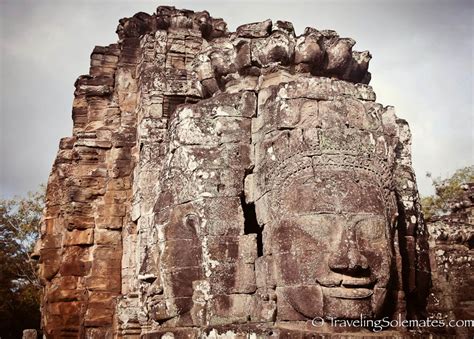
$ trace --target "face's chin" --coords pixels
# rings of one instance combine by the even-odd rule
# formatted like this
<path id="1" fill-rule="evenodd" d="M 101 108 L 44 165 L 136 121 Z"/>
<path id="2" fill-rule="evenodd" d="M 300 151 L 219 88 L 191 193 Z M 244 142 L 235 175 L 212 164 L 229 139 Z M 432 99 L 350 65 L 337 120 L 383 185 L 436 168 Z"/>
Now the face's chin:
<path id="1" fill-rule="evenodd" d="M 357 319 L 364 318 L 369 319 L 379 317 L 385 300 L 386 292 L 386 288 L 356 288 L 334 287 L 322 287 L 323 303 L 323 312 L 325 317 L 328 317 L 340 319 Z"/>
<path id="2" fill-rule="evenodd" d="M 344 288 L 337 287 L 333 288 L 323 288 L 323 312 L 326 317 L 344 319 L 373 318 L 374 314 L 372 307 L 372 299 L 373 291 L 368 289 Z"/>
<path id="3" fill-rule="evenodd" d="M 369 319 L 380 317 L 380 311 L 384 302 L 386 293 L 386 288 L 370 287 L 364 287 L 328 287 L 317 285 L 301 286 L 282 287 L 282 298 L 288 301 L 297 312 L 309 319 L 317 317 L 321 317 L 337 319 L 358 319 L 362 318 Z"/>

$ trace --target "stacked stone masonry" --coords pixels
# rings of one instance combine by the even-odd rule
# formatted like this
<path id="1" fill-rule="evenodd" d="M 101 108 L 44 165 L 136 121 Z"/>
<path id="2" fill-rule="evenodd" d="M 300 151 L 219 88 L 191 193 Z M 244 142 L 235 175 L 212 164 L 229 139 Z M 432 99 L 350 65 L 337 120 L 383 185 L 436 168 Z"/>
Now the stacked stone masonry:
<path id="1" fill-rule="evenodd" d="M 430 317 L 441 321 L 461 324 L 465 321 L 474 320 L 474 182 L 461 185 L 465 193 L 459 201 L 453 201 L 450 213 L 441 217 L 433 217 L 428 223 L 430 250 L 430 259 L 432 271 L 433 286 L 429 297 L 428 310 Z M 447 326 L 439 331 L 442 335 L 463 338 L 471 338 L 474 334 L 474 329 L 471 322 L 471 326 Z"/>
<path id="2" fill-rule="evenodd" d="M 337 36 L 337 32 L 307 28 L 301 36 L 296 36 L 291 22 L 267 21 L 240 26 L 231 34 L 222 19 L 213 19 L 206 13 L 159 6 L 155 14 L 138 13 L 131 18 L 121 19 L 117 29 L 119 43 L 93 49 L 89 75 L 78 77 L 73 105 L 73 136 L 62 139 L 48 184 L 46 211 L 38 249 L 44 292 L 42 307 L 44 333 L 47 337 L 118 338 L 216 338 L 221 335 L 293 338 L 335 332 L 330 327 L 316 328 L 310 324 L 313 317 L 376 318 L 385 316 L 418 319 L 425 317 L 430 278 L 427 232 L 420 210 L 415 177 L 411 167 L 410 134 L 406 121 L 396 118 L 393 107 L 376 104 L 368 70 L 371 53 L 353 51 L 354 40 Z M 366 335 L 371 330 L 351 328 L 339 335 Z M 404 329 L 390 329 L 383 333 L 393 336 Z"/>

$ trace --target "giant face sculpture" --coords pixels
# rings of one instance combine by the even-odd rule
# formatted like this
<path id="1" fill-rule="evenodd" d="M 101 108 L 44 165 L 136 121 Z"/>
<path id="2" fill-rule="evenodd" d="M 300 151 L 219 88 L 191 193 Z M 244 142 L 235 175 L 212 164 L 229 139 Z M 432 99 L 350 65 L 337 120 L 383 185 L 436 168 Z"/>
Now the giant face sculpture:
<path id="1" fill-rule="evenodd" d="M 376 110 L 374 104 L 357 101 L 349 105 L 307 99 L 315 85 L 308 86 L 304 93 L 296 92 L 305 86 L 297 83 L 261 91 L 258 97 L 248 92 L 216 96 L 208 100 L 178 109 L 170 124 L 172 131 L 169 158 L 155 209 L 160 248 L 160 281 L 164 284 L 161 295 L 153 297 L 161 301 L 153 311 L 157 320 L 176 325 L 201 324 L 220 324 L 224 322 L 243 321 L 249 317 L 253 321 L 298 321 L 321 317 L 350 319 L 379 317 L 387 311 L 384 306 L 401 292 L 399 258 L 394 242 L 396 238 L 394 223 L 397 208 L 393 184 L 395 150 L 398 140 L 394 133 L 393 121 L 376 115 L 367 115 L 365 110 Z M 246 202 L 254 203 L 256 222 L 262 231 L 261 235 L 250 234 L 245 216 Z M 198 223 L 193 224 L 192 237 L 184 237 L 189 228 L 184 221 L 189 213 L 197 216 Z M 257 249 L 259 235 L 264 251 Z M 175 278 L 175 271 L 183 275 L 183 279 Z M 194 262 L 180 259 L 192 257 Z M 356 116 L 354 106 L 361 110 Z"/>
<path id="2" fill-rule="evenodd" d="M 401 238 L 394 226 L 399 200 L 396 196 L 395 165 L 396 149 L 399 142 L 392 112 L 377 112 L 379 105 L 354 99 L 318 100 L 308 99 L 318 87 L 311 79 L 290 83 L 283 83 L 255 94 L 247 91 L 230 94 L 223 93 L 207 100 L 178 108 L 170 122 L 170 149 L 165 160 L 155 207 L 156 246 L 159 250 L 154 283 L 163 285 L 147 291 L 149 316 L 164 326 L 201 326 L 251 322 L 261 323 L 304 321 L 317 317 L 327 317 L 344 319 L 373 318 L 406 312 L 400 251 L 395 241 Z M 249 210 L 251 205 L 255 206 L 253 228 Z M 405 277 L 409 276 L 411 267 L 407 266 Z M 389 311 L 386 306 L 395 305 Z"/>
<path id="3" fill-rule="evenodd" d="M 272 236 L 272 250 L 275 262 L 277 286 L 277 294 L 285 300 L 280 300 L 280 304 L 286 302 L 299 313 L 308 318 L 321 317 L 348 318 L 371 317 L 379 315 L 383 305 L 390 278 L 392 251 L 390 230 L 391 216 L 387 215 L 387 205 L 384 199 L 383 190 L 379 187 L 375 176 L 364 170 L 321 170 L 316 168 L 303 166 L 303 169 L 289 175 L 279 189 L 275 191 L 271 218 L 275 220 Z"/>
<path id="4" fill-rule="evenodd" d="M 386 298 L 394 307 L 389 315 L 422 314 L 429 281 L 426 235 L 417 200 L 416 182 L 411 169 L 410 136 L 406 123 L 396 117 L 392 109 L 375 103 L 375 94 L 367 84 L 371 78 L 367 70 L 370 53 L 353 51 L 354 40 L 340 37 L 333 31 L 308 28 L 297 38 L 291 23 L 268 21 L 240 26 L 235 33 L 227 33 L 223 19 L 213 19 L 207 14 L 160 6 L 155 14 L 138 13 L 132 18 L 119 20 L 119 43 L 93 49 L 90 74 L 77 79 L 73 113 L 74 137 L 63 139 L 48 186 L 46 218 L 42 232 L 41 251 L 42 274 L 45 284 L 43 328 L 48 337 L 108 337 L 114 335 L 129 337 L 205 337 L 226 336 L 247 337 L 300 337 L 309 335 L 306 320 L 315 317 L 359 318 L 379 316 Z M 396 200 L 400 213 L 398 226 L 392 228 Z"/>

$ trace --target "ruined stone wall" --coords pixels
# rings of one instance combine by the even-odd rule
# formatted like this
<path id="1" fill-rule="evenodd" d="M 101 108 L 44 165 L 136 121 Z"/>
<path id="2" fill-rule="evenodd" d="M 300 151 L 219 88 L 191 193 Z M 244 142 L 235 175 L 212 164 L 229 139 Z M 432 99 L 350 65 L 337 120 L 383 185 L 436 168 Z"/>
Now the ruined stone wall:
<path id="1" fill-rule="evenodd" d="M 160 8 L 158 17 L 140 13 L 129 19 L 121 20 L 118 29 L 119 43 L 104 47 L 96 47 L 91 54 L 91 65 L 89 75 L 81 76 L 77 81 L 72 115 L 74 124 L 72 137 L 62 139 L 59 151 L 48 182 L 45 217 L 38 253 L 40 257 L 41 274 L 45 287 L 42 311 L 45 333 L 50 337 L 74 336 L 101 337 L 117 332 L 116 304 L 118 295 L 137 297 L 142 261 L 147 252 L 147 242 L 154 201 L 153 186 L 160 171 L 160 159 L 166 152 L 166 133 L 169 116 L 177 105 L 200 96 L 196 88 L 196 76 L 188 73 L 193 56 L 200 50 L 202 41 L 201 25 L 207 34 L 219 36 L 225 28 L 220 20 L 201 23 L 200 18 L 209 19 L 207 13 L 175 12 L 167 8 Z"/>
<path id="2" fill-rule="evenodd" d="M 120 46 L 96 47 L 91 56 L 91 66 L 89 75 L 79 77 L 75 84 L 76 89 L 73 105 L 73 136 L 61 140 L 60 148 L 49 179 L 46 196 L 46 206 L 39 253 L 40 257 L 40 274 L 45 285 L 42 307 L 44 331 L 49 337 L 90 336 L 102 327 L 110 333 L 113 325 L 116 299 L 121 291 L 122 232 L 130 227 L 129 219 L 132 194 L 132 171 L 136 158 L 133 151 L 136 146 L 136 121 L 134 114 L 137 96 L 137 86 L 134 78 L 137 43 L 126 39 Z"/>
<path id="3" fill-rule="evenodd" d="M 470 320 L 474 319 L 474 186 L 474 182 L 464 185 L 465 194 L 462 200 L 453 202 L 453 210 L 446 216 L 433 218 L 428 223 L 431 263 L 433 286 L 431 290 L 428 307 L 430 317 L 447 322 L 451 321 Z M 474 332 L 472 326 L 463 325 L 459 322 L 459 326 L 451 327 L 447 326 L 439 331 L 444 335 L 449 335 L 468 338 L 473 336 Z"/>
<path id="4" fill-rule="evenodd" d="M 370 53 L 353 51 L 354 40 L 339 37 L 336 32 L 307 28 L 302 36 L 296 36 L 291 23 L 266 21 L 242 26 L 230 34 L 223 19 L 212 19 L 209 14 L 159 6 L 155 15 L 140 13 L 119 22 L 119 44 L 95 48 L 91 56 L 90 74 L 77 79 L 73 111 L 73 136 L 63 139 L 48 183 L 46 211 L 38 253 L 45 290 L 42 306 L 44 330 L 48 337 L 110 337 L 159 336 L 169 332 L 179 337 L 210 336 L 230 330 L 235 333 L 290 336 L 314 330 L 308 322 L 311 316 L 337 314 L 346 306 L 333 307 L 324 297 L 329 285 L 317 282 L 318 277 L 311 269 L 320 248 L 312 243 L 318 232 L 287 234 L 285 238 L 273 222 L 277 189 L 293 187 L 286 181 L 314 167 L 317 187 L 324 177 L 335 190 L 339 213 L 379 213 L 377 221 L 366 225 L 368 230 L 381 226 L 376 246 L 363 253 L 382 275 L 361 278 L 359 274 L 371 274 L 366 263 L 351 271 L 367 288 L 346 293 L 366 293 L 364 304 L 352 301 L 353 313 L 360 309 L 370 317 L 399 314 L 410 319 L 423 316 L 429 278 L 426 232 L 420 212 L 415 178 L 411 168 L 410 135 L 407 123 L 395 116 L 393 108 L 376 104 L 368 70 Z M 345 178 L 355 184 L 338 193 L 338 180 Z M 339 235 L 331 234 L 327 239 L 329 249 Z M 312 305 L 308 310 L 297 300 L 310 300 Z M 309 208 L 328 198 L 320 195 Z M 294 294 L 295 286 L 303 293 Z M 275 258 L 288 253 L 281 261 Z M 291 199 L 304 200 L 304 195 Z"/>

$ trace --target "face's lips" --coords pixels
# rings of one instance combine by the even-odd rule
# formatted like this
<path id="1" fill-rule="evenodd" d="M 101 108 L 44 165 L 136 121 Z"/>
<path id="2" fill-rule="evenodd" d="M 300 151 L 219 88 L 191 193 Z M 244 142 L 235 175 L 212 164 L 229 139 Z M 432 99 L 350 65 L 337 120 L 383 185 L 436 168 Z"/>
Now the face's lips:
<path id="1" fill-rule="evenodd" d="M 358 288 L 364 288 L 362 287 L 368 288 L 372 288 L 374 284 L 373 280 L 368 277 L 363 277 L 359 278 L 353 277 L 344 277 L 342 280 L 342 286 L 349 288 L 351 287 Z"/>
<path id="2" fill-rule="evenodd" d="M 346 299 L 364 299 L 369 297 L 373 295 L 373 290 L 368 288 L 356 288 L 334 287 L 322 287 L 323 294 L 326 296 L 335 298 Z"/>
<path id="3" fill-rule="evenodd" d="M 375 284 L 374 280 L 368 277 L 358 277 L 344 276 L 340 275 L 338 276 L 321 278 L 316 280 L 318 284 L 324 287 L 338 287 L 343 286 L 349 288 L 369 288 L 369 289 L 373 288 Z"/>
<path id="4" fill-rule="evenodd" d="M 364 299 L 369 297 L 373 294 L 373 290 L 375 283 L 371 278 L 367 277 L 359 277 L 341 276 L 339 277 L 328 277 L 324 279 L 318 279 L 318 284 L 321 285 L 324 295 L 331 297 L 345 299 Z"/>
<path id="5" fill-rule="evenodd" d="M 342 279 L 326 278 L 320 278 L 322 279 L 317 279 L 317 283 L 322 286 L 325 287 L 336 287 L 341 285 L 342 281 Z"/>

